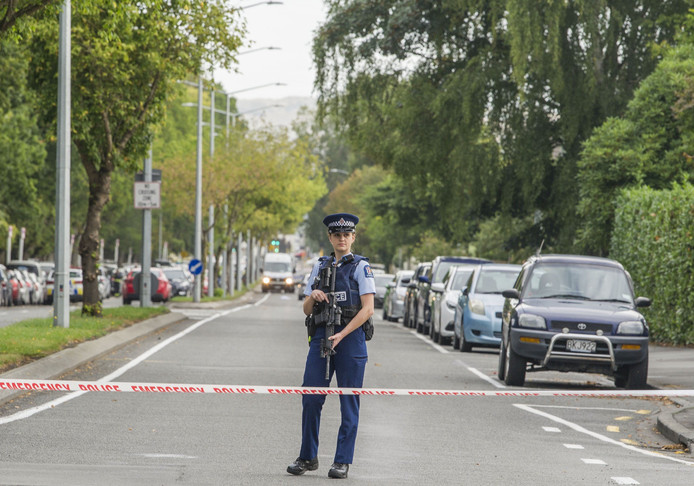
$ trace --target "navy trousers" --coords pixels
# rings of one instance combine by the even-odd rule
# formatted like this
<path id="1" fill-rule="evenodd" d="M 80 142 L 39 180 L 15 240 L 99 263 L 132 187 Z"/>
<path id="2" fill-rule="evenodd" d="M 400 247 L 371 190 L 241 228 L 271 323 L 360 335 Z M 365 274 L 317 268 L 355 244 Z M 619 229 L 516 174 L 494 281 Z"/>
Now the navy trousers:
<path id="1" fill-rule="evenodd" d="M 320 327 L 311 340 L 307 358 L 302 387 L 328 387 L 335 373 L 338 387 L 359 388 L 363 387 L 363 380 L 367 359 L 367 352 L 364 332 L 360 327 L 352 332 L 341 341 L 335 349 L 337 353 L 331 357 L 330 378 L 325 380 L 325 358 L 320 358 L 320 342 L 325 336 L 325 327 Z M 359 419 L 359 396 L 351 395 L 340 395 L 341 425 L 339 430 L 334 462 L 348 464 L 352 464 Z M 326 395 L 302 395 L 302 443 L 299 457 L 306 460 L 317 457 L 321 413 Z M 335 333 L 339 332 L 344 326 L 335 326 Z"/>

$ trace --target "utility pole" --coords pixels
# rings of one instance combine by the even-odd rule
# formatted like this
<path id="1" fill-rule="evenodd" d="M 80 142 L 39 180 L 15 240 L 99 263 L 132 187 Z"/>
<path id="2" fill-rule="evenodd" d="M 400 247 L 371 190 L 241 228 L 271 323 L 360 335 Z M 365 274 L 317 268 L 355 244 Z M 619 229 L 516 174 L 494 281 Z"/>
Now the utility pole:
<path id="1" fill-rule="evenodd" d="M 53 326 L 69 328 L 69 280 L 70 246 L 69 242 L 70 208 L 70 175 L 71 153 L 71 138 L 70 133 L 71 119 L 71 0 L 64 0 L 60 18 L 58 78 L 58 105 L 57 122 L 56 201 L 55 262 L 55 272 L 53 298 L 54 311 L 53 316 Z"/>
<path id="2" fill-rule="evenodd" d="M 151 218 L 151 209 L 144 208 L 143 211 L 143 220 L 142 255 L 142 259 L 140 299 L 140 307 L 151 307 L 151 231 L 152 227 Z M 144 164 L 144 183 L 152 183 L 152 149 L 150 148 L 148 155 L 145 159 Z"/>
<path id="3" fill-rule="evenodd" d="M 198 112 L 197 135 L 196 179 L 195 210 L 195 230 L 194 253 L 194 258 L 201 261 L 202 253 L 201 243 L 202 233 L 202 162 L 203 112 L 203 95 L 202 76 L 200 73 L 198 81 L 198 101 L 197 108 Z M 200 303 L 202 286 L 202 273 L 195 276 L 193 302 Z"/>

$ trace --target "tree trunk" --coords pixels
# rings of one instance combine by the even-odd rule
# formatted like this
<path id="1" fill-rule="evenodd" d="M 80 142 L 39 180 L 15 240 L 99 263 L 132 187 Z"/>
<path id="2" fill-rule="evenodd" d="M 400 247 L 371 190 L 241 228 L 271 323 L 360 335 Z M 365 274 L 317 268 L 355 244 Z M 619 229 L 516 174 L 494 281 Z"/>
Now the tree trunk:
<path id="1" fill-rule="evenodd" d="M 98 286 L 99 247 L 100 239 L 101 217 L 102 211 L 110 196 L 111 178 L 111 171 L 103 169 L 96 171 L 87 170 L 89 182 L 89 200 L 85 230 L 80 240 L 79 251 L 82 261 L 83 283 L 83 301 L 82 314 L 87 315 L 101 317 L 102 313 L 101 301 Z"/>

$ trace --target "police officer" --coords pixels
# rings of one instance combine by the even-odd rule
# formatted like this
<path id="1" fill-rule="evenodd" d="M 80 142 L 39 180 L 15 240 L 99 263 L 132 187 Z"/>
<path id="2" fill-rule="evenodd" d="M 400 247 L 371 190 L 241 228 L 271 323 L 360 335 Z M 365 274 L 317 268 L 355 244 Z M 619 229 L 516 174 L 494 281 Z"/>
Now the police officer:
<path id="1" fill-rule="evenodd" d="M 327 337 L 336 354 L 321 359 L 321 339 L 326 339 L 326 327 L 319 325 L 310 340 L 303 381 L 303 387 L 328 387 L 333 375 L 336 374 L 338 387 L 359 388 L 363 386 L 363 379 L 367 358 L 366 341 L 373 332 L 373 326 L 370 319 L 374 312 L 375 281 L 367 259 L 351 252 L 351 247 L 355 240 L 355 228 L 360 219 L 356 216 L 345 212 L 326 216 L 322 222 L 328 227 L 328 236 L 335 252 L 328 257 L 321 257 L 313 268 L 306 288 L 303 309 L 307 316 L 321 311 L 328 301 L 329 288 L 326 282 L 315 281 L 321 269 L 331 265 L 336 269 L 335 298 L 342 311 L 341 324 L 334 327 L 334 334 Z M 290 474 L 298 475 L 318 469 L 318 451 L 320 418 L 326 395 L 302 395 L 302 442 L 299 457 L 286 469 Z M 359 397 L 354 395 L 340 395 L 341 421 L 334 460 L 328 474 L 329 478 L 347 478 L 349 467 L 353 459 L 359 416 Z M 331 360 L 329 378 L 325 378 L 326 358 Z"/>

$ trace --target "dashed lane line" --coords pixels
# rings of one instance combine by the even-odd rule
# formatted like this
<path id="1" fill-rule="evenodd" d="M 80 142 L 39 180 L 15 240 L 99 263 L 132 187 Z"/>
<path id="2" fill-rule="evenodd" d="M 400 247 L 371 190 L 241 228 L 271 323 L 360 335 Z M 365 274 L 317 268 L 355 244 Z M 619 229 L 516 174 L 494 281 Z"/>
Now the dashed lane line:
<path id="1" fill-rule="evenodd" d="M 514 404 L 515 407 L 525 411 L 548 419 L 552 421 L 566 426 L 576 431 L 590 436 L 604 442 L 622 447 L 635 452 L 652 457 L 671 461 L 690 466 L 694 466 L 694 462 L 672 457 L 652 451 L 642 449 L 613 439 L 601 434 L 589 430 L 577 424 L 540 410 L 537 410 L 532 406 L 521 404 Z"/>

